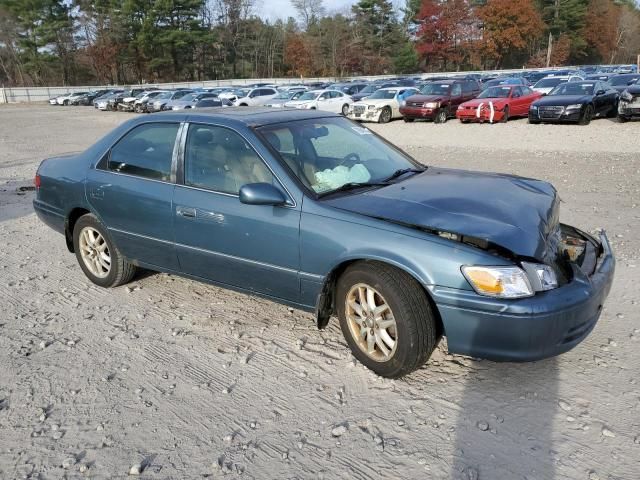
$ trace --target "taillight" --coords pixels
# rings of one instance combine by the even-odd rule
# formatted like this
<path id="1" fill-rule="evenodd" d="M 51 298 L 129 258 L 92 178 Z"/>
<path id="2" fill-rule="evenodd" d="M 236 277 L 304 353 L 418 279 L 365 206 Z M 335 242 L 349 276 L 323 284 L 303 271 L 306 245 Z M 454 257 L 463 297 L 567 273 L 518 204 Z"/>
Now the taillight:
<path id="1" fill-rule="evenodd" d="M 36 189 L 39 189 L 41 185 L 41 178 L 39 174 L 36 174 L 34 180 L 34 184 Z"/>

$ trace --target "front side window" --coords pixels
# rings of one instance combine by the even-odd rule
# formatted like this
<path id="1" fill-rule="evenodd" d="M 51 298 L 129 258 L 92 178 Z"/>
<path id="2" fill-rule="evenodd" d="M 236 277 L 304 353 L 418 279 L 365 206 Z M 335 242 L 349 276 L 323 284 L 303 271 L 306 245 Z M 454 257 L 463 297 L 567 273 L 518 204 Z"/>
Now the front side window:
<path id="1" fill-rule="evenodd" d="M 379 182 L 389 177 L 399 170 L 419 168 L 409 157 L 391 146 L 367 129 L 356 125 L 344 118 L 331 117 L 296 121 L 285 124 L 269 125 L 260 128 L 259 131 L 301 182 L 318 194 L 327 193 L 349 183 Z"/>
<path id="2" fill-rule="evenodd" d="M 140 125 L 129 132 L 111 149 L 108 164 L 108 169 L 119 173 L 124 173 L 157 180 L 170 181 L 173 152 L 179 125 L 175 123 L 156 123 Z"/>
<path id="3" fill-rule="evenodd" d="M 213 126 L 193 124 L 189 126 L 185 156 L 184 177 L 185 185 L 231 194 L 237 194 L 243 185 L 251 183 L 274 183 L 274 178 L 271 172 L 250 145 L 238 133 L 226 128 Z"/>

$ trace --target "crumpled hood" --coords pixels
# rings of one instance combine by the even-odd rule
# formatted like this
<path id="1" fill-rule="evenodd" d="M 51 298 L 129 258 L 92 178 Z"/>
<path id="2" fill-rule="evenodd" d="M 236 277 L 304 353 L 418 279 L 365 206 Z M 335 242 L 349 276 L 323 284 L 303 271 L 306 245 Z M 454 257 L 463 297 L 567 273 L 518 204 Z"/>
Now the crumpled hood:
<path id="1" fill-rule="evenodd" d="M 553 241 L 547 247 L 548 237 L 559 223 L 559 198 L 554 187 L 548 182 L 503 174 L 474 172 L 430 167 L 424 172 L 397 183 L 360 194 L 356 193 L 339 196 L 324 200 L 330 205 L 336 208 L 407 225 L 473 237 L 495 244 L 510 251 L 517 256 L 534 258 L 542 262 L 553 254 Z"/>

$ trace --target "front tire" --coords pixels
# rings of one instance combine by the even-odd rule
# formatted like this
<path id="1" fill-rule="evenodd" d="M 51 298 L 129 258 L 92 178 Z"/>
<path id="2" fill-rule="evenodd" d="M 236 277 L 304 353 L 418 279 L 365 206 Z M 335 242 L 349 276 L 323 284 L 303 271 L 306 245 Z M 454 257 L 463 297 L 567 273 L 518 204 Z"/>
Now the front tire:
<path id="1" fill-rule="evenodd" d="M 387 123 L 391 120 L 392 114 L 391 109 L 388 107 L 384 107 L 379 116 L 378 123 Z"/>
<path id="2" fill-rule="evenodd" d="M 342 115 L 346 117 L 348 114 L 349 110 L 349 106 L 348 104 L 344 104 L 341 109 Z"/>
<path id="3" fill-rule="evenodd" d="M 583 125 L 584 126 L 589 125 L 593 117 L 594 111 L 593 106 L 589 105 L 587 105 L 584 110 L 579 120 L 579 125 Z"/>
<path id="4" fill-rule="evenodd" d="M 73 230 L 73 245 L 77 260 L 85 275 L 95 284 L 105 288 L 114 287 L 127 283 L 132 279 L 136 272 L 136 267 L 123 257 L 113 242 L 104 225 L 92 214 L 86 214 L 78 219 Z"/>
<path id="5" fill-rule="evenodd" d="M 448 114 L 445 106 L 438 111 L 434 120 L 435 123 L 442 124 L 446 122 L 448 118 Z"/>
<path id="6" fill-rule="evenodd" d="M 415 119 L 413 118 L 407 117 L 403 117 L 404 122 L 406 123 L 410 123 L 414 122 Z"/>
<path id="7" fill-rule="evenodd" d="M 507 106 L 506 105 L 503 112 L 503 116 L 501 120 L 501 123 L 507 123 L 509 119 L 509 107 Z"/>
<path id="8" fill-rule="evenodd" d="M 380 376 L 391 378 L 398 378 L 415 370 L 426 362 L 435 348 L 438 339 L 435 319 L 425 292 L 416 280 L 406 273 L 384 263 L 365 261 L 353 264 L 343 274 L 338 281 L 336 301 L 341 330 L 353 354 L 360 362 Z"/>

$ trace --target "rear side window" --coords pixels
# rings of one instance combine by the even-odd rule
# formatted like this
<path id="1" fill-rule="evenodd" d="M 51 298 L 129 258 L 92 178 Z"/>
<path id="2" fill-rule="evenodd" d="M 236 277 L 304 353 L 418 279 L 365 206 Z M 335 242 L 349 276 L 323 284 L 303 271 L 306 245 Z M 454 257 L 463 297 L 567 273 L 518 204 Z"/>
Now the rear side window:
<path id="1" fill-rule="evenodd" d="M 108 163 L 108 169 L 115 172 L 128 174 L 156 180 L 170 181 L 173 151 L 179 126 L 177 123 L 158 123 L 156 124 L 143 124 L 128 132 L 111 150 Z"/>

